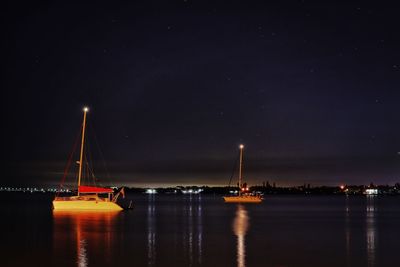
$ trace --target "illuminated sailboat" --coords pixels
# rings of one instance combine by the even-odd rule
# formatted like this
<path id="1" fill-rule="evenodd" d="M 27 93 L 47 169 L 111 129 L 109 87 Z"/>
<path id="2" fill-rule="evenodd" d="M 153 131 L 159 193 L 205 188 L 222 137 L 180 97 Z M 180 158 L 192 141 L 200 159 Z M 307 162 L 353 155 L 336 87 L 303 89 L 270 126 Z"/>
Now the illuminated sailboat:
<path id="1" fill-rule="evenodd" d="M 86 117 L 87 113 L 89 109 L 86 106 L 83 110 L 84 113 L 82 129 L 81 142 L 79 166 L 78 177 L 78 190 L 76 196 L 62 197 L 56 197 L 53 201 L 53 210 L 69 210 L 73 211 L 77 210 L 102 211 L 118 211 L 123 209 L 116 202 L 123 189 L 114 196 L 114 192 L 112 188 L 107 188 L 91 186 L 85 186 L 81 185 L 83 159 L 85 139 Z"/>
<path id="2" fill-rule="evenodd" d="M 239 173 L 239 180 L 238 184 L 239 186 L 238 195 L 232 196 L 226 196 L 224 197 L 224 201 L 230 203 L 259 203 L 262 201 L 262 197 L 259 195 L 257 195 L 250 193 L 246 183 L 243 183 L 242 179 L 243 163 L 243 152 L 244 146 L 242 143 L 239 147 L 240 151 Z"/>

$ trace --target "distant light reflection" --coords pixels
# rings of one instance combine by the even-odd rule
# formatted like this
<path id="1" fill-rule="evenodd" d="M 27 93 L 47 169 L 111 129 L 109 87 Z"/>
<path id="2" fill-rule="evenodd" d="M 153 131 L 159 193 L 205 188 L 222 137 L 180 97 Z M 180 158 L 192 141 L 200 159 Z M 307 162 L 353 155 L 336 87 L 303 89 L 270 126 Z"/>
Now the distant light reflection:
<path id="1" fill-rule="evenodd" d="M 156 236 L 155 215 L 155 196 L 154 194 L 150 194 L 148 198 L 147 220 L 148 226 L 147 225 L 148 232 L 147 237 L 148 261 L 148 265 L 150 266 L 154 266 L 156 261 Z"/>
<path id="2" fill-rule="evenodd" d="M 236 216 L 233 223 L 233 229 L 234 233 L 237 237 L 237 263 L 238 267 L 244 267 L 246 266 L 245 259 L 246 255 L 245 240 L 245 236 L 247 231 L 249 227 L 249 218 L 247 214 L 247 210 L 246 210 L 244 205 L 239 204 L 237 207 Z"/>
<path id="3" fill-rule="evenodd" d="M 350 258 L 350 246 L 351 232 L 350 217 L 350 213 L 351 211 L 349 205 L 349 197 L 350 196 L 346 195 L 345 204 L 345 230 L 346 248 L 346 255 L 347 263 L 349 266 Z"/>
<path id="4" fill-rule="evenodd" d="M 367 258 L 368 266 L 374 266 L 375 264 L 376 241 L 376 227 L 375 216 L 377 211 L 376 200 L 376 196 L 374 195 L 369 195 L 366 197 L 367 199 L 366 214 L 366 228 L 367 250 Z"/>
<path id="5" fill-rule="evenodd" d="M 193 207 L 192 195 L 190 195 L 189 203 L 189 214 L 188 218 L 189 222 L 189 230 L 188 228 L 189 236 L 188 244 L 189 246 L 189 262 L 191 267 L 193 263 L 193 212 L 192 205 Z"/>
<path id="6" fill-rule="evenodd" d="M 183 213 L 185 222 L 184 225 L 185 225 L 182 234 L 182 247 L 184 251 L 185 258 L 187 257 L 188 262 L 187 265 L 189 266 L 193 266 L 201 265 L 202 261 L 202 230 L 203 232 L 202 223 L 202 208 L 201 203 L 202 199 L 200 193 L 195 195 L 191 195 L 187 197 L 186 202 L 183 208 Z"/>
<path id="7" fill-rule="evenodd" d="M 199 200 L 197 210 L 197 217 L 198 235 L 198 244 L 197 242 L 198 250 L 198 262 L 201 266 L 202 260 L 202 203 L 201 194 L 199 194 L 198 199 Z"/>

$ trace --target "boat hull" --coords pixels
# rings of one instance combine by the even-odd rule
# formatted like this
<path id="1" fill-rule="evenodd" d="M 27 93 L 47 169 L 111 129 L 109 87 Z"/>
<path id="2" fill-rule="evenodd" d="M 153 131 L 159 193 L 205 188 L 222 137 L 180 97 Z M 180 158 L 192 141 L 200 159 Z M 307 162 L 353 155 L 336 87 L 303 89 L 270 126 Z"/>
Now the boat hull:
<path id="1" fill-rule="evenodd" d="M 53 209 L 56 210 L 64 210 L 68 211 L 81 210 L 102 211 L 119 211 L 123 210 L 123 208 L 117 204 L 113 202 L 100 201 L 90 200 L 54 200 L 53 203 Z"/>
<path id="2" fill-rule="evenodd" d="M 224 199 L 225 202 L 230 203 L 260 203 L 262 202 L 262 198 L 257 196 L 225 196 Z"/>

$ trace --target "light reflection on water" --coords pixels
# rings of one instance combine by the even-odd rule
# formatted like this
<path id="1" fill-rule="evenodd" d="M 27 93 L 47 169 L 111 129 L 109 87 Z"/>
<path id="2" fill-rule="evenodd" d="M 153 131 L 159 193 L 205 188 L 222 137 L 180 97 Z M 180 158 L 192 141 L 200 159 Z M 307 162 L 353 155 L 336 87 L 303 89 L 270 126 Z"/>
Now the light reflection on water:
<path id="1" fill-rule="evenodd" d="M 191 267 L 193 264 L 193 198 L 191 194 L 189 197 L 188 217 L 188 249 L 189 263 Z"/>
<path id="2" fill-rule="evenodd" d="M 153 194 L 149 194 L 148 198 L 147 217 L 147 245 L 148 255 L 147 253 L 148 261 L 148 266 L 154 266 L 156 261 L 156 221 L 155 223 L 156 217 L 155 212 L 156 208 L 155 201 L 155 195 Z"/>
<path id="3" fill-rule="evenodd" d="M 368 266 L 375 266 L 375 261 L 376 241 L 376 220 L 375 215 L 378 210 L 377 209 L 376 200 L 376 196 L 374 195 L 368 195 L 366 201 L 367 201 L 366 210 L 366 234 L 367 254 L 367 258 Z"/>
<path id="4" fill-rule="evenodd" d="M 366 258 L 367 266 L 376 266 L 376 237 L 377 233 L 376 224 L 376 214 L 378 211 L 377 200 L 377 196 L 373 195 L 366 196 L 365 215 L 365 240 L 367 256 Z M 346 195 L 345 208 L 345 227 L 346 259 L 347 265 L 351 266 L 352 253 L 351 249 L 352 245 L 352 233 L 351 218 L 355 215 L 351 213 L 356 211 L 352 210 L 350 205 L 351 199 Z"/>
<path id="5" fill-rule="evenodd" d="M 249 218 L 247 212 L 247 211 L 244 205 L 239 204 L 237 207 L 236 215 L 233 222 L 233 231 L 234 233 L 237 237 L 237 266 L 240 267 L 245 267 L 246 265 L 245 259 L 246 257 L 246 247 L 245 240 L 246 232 L 248 231 L 249 227 Z"/>
<path id="6" fill-rule="evenodd" d="M 111 256 L 112 242 L 114 240 L 112 228 L 114 228 L 115 218 L 119 212 L 79 212 L 57 211 L 53 211 L 54 233 L 54 244 L 61 247 L 65 246 L 65 243 L 58 244 L 63 241 L 67 243 L 70 241 L 76 243 L 76 262 L 78 267 L 85 267 L 89 266 L 89 251 L 91 248 L 96 249 L 101 249 L 105 256 L 106 261 L 112 262 Z M 70 239 L 75 235 L 75 239 Z"/>
<path id="7" fill-rule="evenodd" d="M 201 195 L 189 195 L 186 203 L 183 208 L 183 213 L 184 219 L 186 226 L 184 229 L 182 237 L 182 246 L 188 259 L 188 266 L 199 266 L 202 262 L 202 241 L 203 237 L 202 218 L 202 202 Z"/>
<path id="8" fill-rule="evenodd" d="M 86 240 L 84 239 L 80 239 L 80 237 L 78 237 L 78 249 L 77 247 L 78 255 L 78 259 L 77 264 L 78 262 L 78 267 L 84 267 L 88 266 L 87 252 L 86 249 Z"/>
<path id="9" fill-rule="evenodd" d="M 201 195 L 199 195 L 197 210 L 197 221 L 198 233 L 197 237 L 198 257 L 198 263 L 201 264 L 202 262 L 202 229 L 203 231 L 202 222 L 202 207 L 201 203 L 202 203 Z"/>
<path id="10" fill-rule="evenodd" d="M 200 266 L 203 261 L 203 218 L 202 199 L 201 195 L 191 195 L 185 196 L 179 204 L 175 203 L 171 205 L 165 205 L 160 201 L 160 197 L 156 195 L 148 195 L 145 208 L 146 216 L 146 251 L 147 255 L 146 266 L 159 266 L 168 265 L 163 261 L 166 254 L 177 254 L 178 258 L 187 266 Z M 174 259 L 171 256 L 168 261 Z M 135 220 L 140 221 L 136 216 Z M 166 232 L 168 228 L 171 232 Z M 156 244 L 165 244 L 165 246 Z M 167 241 L 165 237 L 169 237 Z M 160 231 L 164 234 L 159 234 Z"/>
<path id="11" fill-rule="evenodd" d="M 346 195 L 345 204 L 345 236 L 346 252 L 346 256 L 347 266 L 351 265 L 350 264 L 350 256 L 351 234 L 351 230 L 350 219 L 351 211 L 349 203 L 349 197 L 350 196 Z"/>
<path id="12" fill-rule="evenodd" d="M 376 214 L 378 211 L 376 200 L 377 202 L 377 196 L 373 195 L 366 196 L 365 215 L 365 230 L 366 258 L 367 266 L 376 266 L 376 236 L 377 232 L 376 225 Z M 351 212 L 357 212 L 351 208 L 351 199 L 346 195 L 345 206 L 345 239 L 346 253 L 347 265 L 351 266 L 352 253 L 351 248 L 353 244 L 351 239 L 352 235 L 352 230 L 351 220 L 352 216 L 356 216 Z"/>
<path id="13" fill-rule="evenodd" d="M 216 197 L 196 195 L 188 196 L 141 195 L 136 197 L 134 209 L 116 214 L 102 213 L 68 213 L 52 212 L 50 209 L 38 214 L 31 208 L 24 213 L 19 210 L 17 205 L 6 214 L 11 222 L 7 229 L 19 229 L 12 231 L 3 231 L 4 245 L 1 251 L 4 258 L 15 264 L 1 266 L 28 266 L 29 260 L 35 263 L 30 266 L 115 266 L 119 265 L 132 266 L 278 266 L 393 266 L 400 236 L 398 229 L 400 222 L 400 198 L 355 196 L 344 197 L 270 197 L 270 201 L 257 205 L 226 205 Z M 22 250 L 26 258 L 18 257 Z M 49 261 L 41 261 L 45 257 Z"/>

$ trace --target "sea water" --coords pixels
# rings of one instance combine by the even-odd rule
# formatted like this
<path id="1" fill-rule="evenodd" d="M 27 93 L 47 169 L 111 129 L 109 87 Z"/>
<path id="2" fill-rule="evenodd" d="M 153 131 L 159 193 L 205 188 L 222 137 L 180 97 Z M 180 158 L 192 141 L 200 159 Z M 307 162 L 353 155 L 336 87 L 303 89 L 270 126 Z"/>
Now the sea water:
<path id="1" fill-rule="evenodd" d="M 0 193 L 0 211 L 1 239 L 0 248 L 1 266 L 175 266 L 308 266 L 400 266 L 398 258 L 400 237 L 400 197 L 388 196 L 266 196 L 262 204 L 240 204 L 224 203 L 221 195 L 154 195 L 139 194 L 129 195 L 123 201 L 125 206 L 132 199 L 133 209 L 117 213 L 53 213 L 51 206 L 52 195 L 36 193 Z"/>

